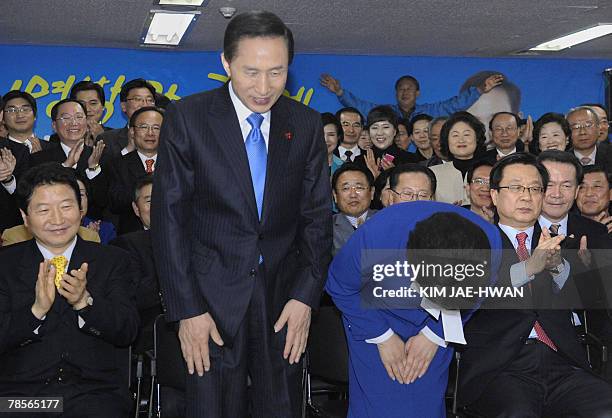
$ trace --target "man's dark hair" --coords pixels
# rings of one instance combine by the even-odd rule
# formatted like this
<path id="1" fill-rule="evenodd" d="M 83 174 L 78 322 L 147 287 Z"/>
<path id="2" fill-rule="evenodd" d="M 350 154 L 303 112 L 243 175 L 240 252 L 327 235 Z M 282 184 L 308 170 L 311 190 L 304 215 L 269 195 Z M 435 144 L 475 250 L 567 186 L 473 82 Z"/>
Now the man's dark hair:
<path id="1" fill-rule="evenodd" d="M 437 186 L 437 181 L 435 175 L 432 170 L 422 165 L 414 163 L 406 163 L 395 167 L 391 169 L 391 173 L 389 179 L 390 188 L 394 191 L 399 182 L 401 174 L 408 173 L 421 173 L 427 176 L 429 179 L 431 187 L 431 192 L 432 198 L 435 193 Z"/>
<path id="2" fill-rule="evenodd" d="M 101 104 L 104 105 L 105 103 L 105 95 L 103 87 L 98 84 L 88 80 L 82 80 L 77 83 L 71 88 L 69 97 L 73 99 L 77 99 L 77 93 L 83 91 L 95 91 Z"/>
<path id="3" fill-rule="evenodd" d="M 490 188 L 493 190 L 498 190 L 503 176 L 503 170 L 510 165 L 521 164 L 535 167 L 538 170 L 543 186 L 545 192 L 550 178 L 547 170 L 541 163 L 537 161 L 536 157 L 526 152 L 518 152 L 506 156 L 497 161 L 493 167 L 490 176 Z"/>
<path id="4" fill-rule="evenodd" d="M 592 165 L 588 165 L 583 167 L 583 181 L 586 174 L 597 173 L 603 173 L 608 183 L 608 187 L 612 189 L 612 174 L 608 174 L 608 173 L 605 168 L 598 164 L 594 164 Z"/>
<path id="5" fill-rule="evenodd" d="M 515 113 L 505 111 L 501 111 L 494 114 L 493 114 L 489 122 L 489 129 L 493 131 L 493 123 L 496 118 L 501 115 L 512 115 L 516 123 L 518 129 L 521 125 L 521 118 Z"/>
<path id="6" fill-rule="evenodd" d="M 536 154 L 541 151 L 539 144 L 539 139 L 542 127 L 548 123 L 555 123 L 559 124 L 567 138 L 571 138 L 571 130 L 569 124 L 563 115 L 559 113 L 552 112 L 548 112 L 543 115 L 534 123 L 533 132 L 533 141 L 531 147 Z M 566 148 L 569 147 L 569 140 Z"/>
<path id="7" fill-rule="evenodd" d="M 572 165 L 575 169 L 576 179 L 576 184 L 579 185 L 582 183 L 583 177 L 583 167 L 576 156 L 572 153 L 556 150 L 548 150 L 540 153 L 537 158 L 538 163 L 542 164 L 546 161 L 549 161 Z"/>
<path id="8" fill-rule="evenodd" d="M 28 207 L 35 189 L 40 186 L 47 185 L 56 185 L 61 184 L 69 186 L 73 190 L 80 210 L 81 206 L 80 191 L 77 181 L 74 170 L 70 168 L 64 167 L 59 163 L 55 162 L 50 162 L 35 166 L 26 171 L 19 180 L 15 195 L 19 207 L 24 213 L 28 213 Z"/>
<path id="9" fill-rule="evenodd" d="M 139 79 L 134 79 L 127 82 L 121 87 L 120 96 L 120 102 L 127 102 L 127 97 L 129 93 L 132 89 L 141 88 L 147 88 L 155 100 L 155 94 L 156 92 L 154 88 L 149 82 L 142 78 L 137 78 Z"/>
<path id="10" fill-rule="evenodd" d="M 235 57 L 239 43 L 242 38 L 253 38 L 262 37 L 266 38 L 281 37 L 285 40 L 288 50 L 288 64 L 291 64 L 294 54 L 294 39 L 291 31 L 277 15 L 267 11 L 251 11 L 239 14 L 230 21 L 225 31 L 223 46 L 223 54 L 228 63 Z"/>
<path id="11" fill-rule="evenodd" d="M 51 120 L 56 122 L 60 106 L 66 103 L 76 103 L 82 108 L 83 112 L 85 115 L 87 114 L 86 107 L 83 102 L 71 98 L 68 98 L 61 100 L 54 105 L 51 110 Z"/>
<path id="12" fill-rule="evenodd" d="M 2 97 L 2 103 L 3 101 L 2 109 L 5 110 L 8 105 L 8 102 L 13 99 L 20 98 L 26 100 L 32 108 L 34 117 L 38 116 L 37 115 L 37 106 L 35 98 L 31 94 L 17 90 L 11 90 Z"/>
<path id="13" fill-rule="evenodd" d="M 165 110 L 170 103 L 171 103 L 171 99 L 170 99 L 165 95 L 156 92 L 154 96 L 155 98 L 155 103 L 158 108 Z"/>
<path id="14" fill-rule="evenodd" d="M 420 85 L 417 79 L 414 77 L 410 75 L 404 75 L 399 78 L 398 79 L 395 84 L 395 90 L 397 90 L 401 82 L 405 81 L 405 80 L 409 81 L 414 84 L 415 87 L 417 91 L 420 91 Z"/>
<path id="15" fill-rule="evenodd" d="M 142 188 L 148 185 L 152 185 L 153 183 L 153 174 L 145 174 L 137 179 L 135 183 L 134 190 L 133 201 L 136 202 L 140 196 Z"/>
<path id="16" fill-rule="evenodd" d="M 442 268 L 436 273 L 435 266 L 439 265 L 444 267 L 453 266 L 453 271 L 455 267 L 470 265 L 474 266 L 489 258 L 485 255 L 490 254 L 490 242 L 485 232 L 475 223 L 455 212 L 438 212 L 421 221 L 417 222 L 413 230 L 409 232 L 407 247 L 407 259 L 412 264 L 426 266 L 428 273 L 419 275 L 416 281 L 420 286 L 430 288 L 446 288 L 446 294 L 451 295 L 451 288 L 464 285 L 462 280 L 457 280 L 455 274 L 442 274 Z M 462 298 L 446 296 L 435 297 L 431 300 L 446 308 L 456 308 L 467 303 L 473 304 L 477 299 L 469 296 Z M 475 286 L 474 280 L 479 276 L 467 277 L 465 286 Z M 489 275 L 485 273 L 480 280 L 488 280 Z M 431 266 L 434 274 L 428 274 Z"/>
<path id="17" fill-rule="evenodd" d="M 368 128 L 375 123 L 383 121 L 391 123 L 397 131 L 397 118 L 396 114 L 390 106 L 386 105 L 381 106 L 377 106 L 370 110 L 367 117 L 367 126 Z"/>
<path id="18" fill-rule="evenodd" d="M 364 118 L 362 114 L 361 114 L 359 110 L 353 107 L 345 107 L 340 109 L 334 114 L 339 122 L 341 119 L 340 117 L 342 113 L 353 113 L 358 115 L 360 119 L 360 123 L 361 123 L 363 127 L 364 123 Z"/>
<path id="19" fill-rule="evenodd" d="M 342 142 L 343 138 L 343 130 L 341 125 L 339 121 L 334 114 L 333 114 L 329 112 L 325 112 L 321 114 L 322 124 L 323 127 L 330 124 L 334 125 L 336 128 L 338 140 L 338 145 Z"/>
<path id="20" fill-rule="evenodd" d="M 486 131 L 485 127 L 480 120 L 470 113 L 465 111 L 460 111 L 451 115 L 444 124 L 440 132 L 440 145 L 442 154 L 451 157 L 448 142 L 450 132 L 456 123 L 463 122 L 469 125 L 474 130 L 476 138 L 476 148 L 474 154 L 475 157 L 484 154 L 486 150 L 485 144 L 486 136 Z"/>
<path id="21" fill-rule="evenodd" d="M 433 117 L 427 114 L 418 114 L 411 119 L 408 125 L 406 125 L 407 129 L 408 135 L 413 135 L 414 128 L 414 124 L 419 121 L 424 120 L 430 123 L 433 119 Z M 429 125 L 428 123 L 428 127 L 429 129 Z"/>
<path id="22" fill-rule="evenodd" d="M 375 180 L 370 170 L 358 164 L 350 162 L 347 162 L 338 168 L 334 173 L 332 177 L 332 188 L 337 192 L 336 186 L 339 178 L 343 173 L 351 171 L 358 172 L 362 173 L 366 178 L 369 187 L 373 187 Z"/>
<path id="23" fill-rule="evenodd" d="M 162 117 L 163 119 L 164 115 L 164 111 L 161 109 L 157 107 L 153 106 L 147 106 L 140 108 L 134 112 L 130 118 L 129 123 L 129 127 L 134 127 L 136 123 L 137 118 L 142 114 L 149 111 L 153 111 L 159 113 Z"/>
<path id="24" fill-rule="evenodd" d="M 470 184 L 473 178 L 474 172 L 479 168 L 484 166 L 491 167 L 492 169 L 492 165 L 490 161 L 486 160 L 480 160 L 478 161 L 477 161 L 471 166 L 467 172 L 467 183 Z"/>
<path id="25" fill-rule="evenodd" d="M 514 83 L 510 82 L 504 74 L 504 81 L 494 89 L 503 89 L 506 93 L 510 102 L 512 112 L 517 113 L 520 111 L 521 97 L 521 91 Z M 498 71 L 493 71 L 488 70 L 484 71 L 481 71 L 468 78 L 463 84 L 460 89 L 460 94 L 472 87 L 480 87 L 488 77 L 498 74 L 502 74 Z"/>

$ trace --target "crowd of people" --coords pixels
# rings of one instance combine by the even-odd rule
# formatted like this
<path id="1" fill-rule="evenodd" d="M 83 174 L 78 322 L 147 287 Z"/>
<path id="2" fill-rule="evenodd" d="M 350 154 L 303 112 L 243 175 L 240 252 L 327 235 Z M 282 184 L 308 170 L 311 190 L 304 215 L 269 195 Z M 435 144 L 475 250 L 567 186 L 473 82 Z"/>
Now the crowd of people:
<path id="1" fill-rule="evenodd" d="M 329 74 L 321 75 L 321 84 L 338 97 L 340 109 L 334 114 L 300 110 L 304 126 L 280 126 L 269 112 L 277 100 L 287 116 L 294 105 L 279 95 L 273 98 L 244 99 L 247 82 L 234 66 L 248 55 L 236 45 L 249 42 L 273 43 L 288 36 L 283 24 L 265 14 L 268 23 L 281 32 L 226 33 L 223 63 L 232 81 L 209 96 L 194 96 L 171 105 L 144 78 L 125 82 L 119 97 L 127 126 L 112 129 L 101 123 L 106 98 L 102 86 L 81 80 L 51 110 L 53 133 L 47 141 L 34 134 L 38 103 L 28 92 L 12 90 L 0 99 L 0 265 L 0 395 L 64 396 L 66 416 L 125 416 L 129 410 L 121 373 L 126 346 L 141 354 L 153 348 L 153 320 L 163 312 L 181 324 L 180 337 L 189 375 L 211 375 L 208 349 L 194 355 L 197 334 L 187 320 L 201 317 L 217 346 L 241 344 L 262 322 L 242 321 L 243 315 L 281 316 L 264 331 L 272 336 L 287 324 L 286 342 L 266 341 L 284 348 L 284 358 L 294 368 L 305 348 L 311 309 L 322 297 L 319 285 L 293 282 L 295 275 L 323 283 L 328 259 L 333 259 L 326 291 L 344 315 L 353 361 L 350 377 L 351 416 L 407 416 L 399 405 L 410 396 L 415 416 L 440 416 L 453 344 L 463 347 L 458 402 L 485 416 L 561 416 L 569 412 L 582 417 L 612 417 L 612 385 L 595 375 L 577 338 L 578 314 L 589 311 L 592 331 L 604 342 L 612 341 L 605 252 L 612 249 L 610 203 L 612 159 L 607 111 L 601 104 L 579 103 L 565 114 L 545 113 L 534 121 L 506 111 L 494 113 L 486 122 L 466 110 L 504 84 L 502 74 L 490 73 L 448 100 L 430 104 L 416 103 L 421 89 L 414 76 L 402 76 L 395 84 L 397 104 L 383 105 L 365 102 Z M 490 238 L 516 255 L 501 261 L 499 281 L 515 287 L 546 285 L 567 296 L 575 308 L 505 310 L 497 309 L 473 311 L 464 331 L 465 343 L 445 338 L 445 330 L 417 326 L 409 331 L 380 316 L 373 320 L 354 310 L 347 264 L 357 249 L 353 236 L 373 237 L 389 218 L 388 233 L 405 249 L 408 231 L 432 208 L 398 204 L 416 201 L 433 201 L 452 205 L 491 237 L 500 231 L 501 241 Z M 232 294 L 213 278 L 201 282 L 218 290 L 218 300 L 208 295 L 199 302 L 182 282 L 159 278 L 217 272 L 220 278 L 238 274 L 237 264 L 256 284 Z M 241 210 L 234 199 L 255 191 L 250 217 L 234 222 L 232 217 Z M 246 152 L 229 140 L 221 146 L 202 141 L 214 128 L 219 136 L 243 136 Z M 451 228 L 440 233 L 461 235 L 473 229 L 451 217 L 436 224 Z M 256 277 L 269 276 L 272 269 L 295 287 L 280 286 L 269 293 L 270 284 Z M 425 381 L 416 389 L 428 394 L 415 401 L 413 393 L 395 385 Z M 230 151 L 240 157 L 227 173 L 219 161 Z M 312 268 L 278 258 L 286 254 L 309 258 Z M 156 258 L 180 248 L 184 264 Z M 222 396 L 216 380 L 192 383 Z M 213 247 L 205 241 L 217 239 L 226 230 L 236 238 Z M 326 219 L 333 217 L 333 247 L 327 248 Z M 284 367 L 262 354 L 254 364 L 266 364 L 270 370 Z M 240 120 L 240 129 L 215 122 L 229 115 Z M 374 371 L 355 360 L 362 354 L 381 367 Z M 243 347 L 224 362 L 247 361 Z M 298 313 L 304 318 L 305 332 L 291 328 Z M 245 188 L 231 179 L 243 167 Z M 271 394 L 265 392 L 256 407 L 264 411 Z M 193 208 L 207 208 L 203 219 L 187 212 Z M 210 127 L 194 109 L 210 112 Z M 316 171 L 327 148 L 324 176 Z M 314 131 L 319 135 L 312 144 L 301 139 Z M 156 175 L 158 150 L 162 150 L 161 174 Z M 303 236 L 306 243 L 293 248 L 294 236 Z M 283 190 L 271 198 L 263 186 Z M 285 142 L 269 143 L 269 136 L 284 136 Z M 278 225 L 268 227 L 270 212 L 275 214 Z M 377 379 L 389 379 L 379 386 L 366 389 Z M 217 235 L 198 239 L 205 231 L 216 231 Z M 277 381 L 263 372 L 258 380 Z M 231 376 L 246 381 L 243 370 Z M 439 367 L 423 379 L 432 363 Z M 286 405 L 296 406 L 291 392 Z M 289 247 L 274 251 L 278 241 Z M 152 195 L 157 203 L 151 220 Z M 228 188 L 234 196 L 220 199 Z M 293 37 L 287 59 L 292 60 Z M 235 232 L 246 227 L 247 236 Z M 252 291 L 254 300 L 242 298 Z"/>

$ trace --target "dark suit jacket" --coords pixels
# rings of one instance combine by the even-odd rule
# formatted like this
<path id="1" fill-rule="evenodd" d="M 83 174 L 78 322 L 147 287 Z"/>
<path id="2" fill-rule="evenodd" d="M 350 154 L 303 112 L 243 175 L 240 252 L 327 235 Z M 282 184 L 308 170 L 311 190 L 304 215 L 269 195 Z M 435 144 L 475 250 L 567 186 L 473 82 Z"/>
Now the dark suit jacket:
<path id="1" fill-rule="evenodd" d="M 134 304 L 132 288 L 129 284 L 133 277 L 129 267 L 129 256 L 122 250 L 78 239 L 70 261 L 69 270 L 78 269 L 84 261 L 88 263 L 87 288 L 94 300 L 93 306 L 87 308 L 79 313 L 86 323 L 81 329 L 78 325 L 78 316 L 65 299 L 57 293 L 55 301 L 44 322 L 39 320 L 30 311 L 35 299 L 35 288 L 39 265 L 44 260 L 34 240 L 28 241 L 3 248 L 0 252 L 0 315 L 0 394 L 15 393 L 33 396 L 45 386 L 45 381 L 58 379 L 61 368 L 73 370 L 81 376 L 83 384 L 96 385 L 102 389 L 125 388 L 125 382 L 121 380 L 126 366 L 126 358 L 118 358 L 119 348 L 128 346 L 135 338 L 138 325 L 138 314 Z M 33 332 L 40 325 L 38 336 Z"/>
<path id="2" fill-rule="evenodd" d="M 113 163 L 105 166 L 110 173 L 108 198 L 111 211 L 119 216 L 118 234 L 122 234 L 142 230 L 143 226 L 139 219 L 135 214 L 131 205 L 133 200 L 135 184 L 139 178 L 145 176 L 146 172 L 136 150 L 118 158 Z"/>
<path id="3" fill-rule="evenodd" d="M 331 191 L 320 117 L 318 113 L 284 96 L 272 107 L 264 200 L 261 222 L 258 216 L 244 141 L 227 86 L 191 96 L 169 105 L 163 123 L 153 191 L 152 212 L 152 235 L 161 286 L 170 321 L 210 312 L 226 343 L 234 336 L 247 311 L 259 266 L 259 256 L 263 255 L 269 318 L 273 324 L 289 299 L 296 299 L 312 307 L 317 307 L 325 280 L 332 247 Z"/>
<path id="4" fill-rule="evenodd" d="M 497 161 L 497 148 L 493 148 L 493 149 L 488 150 L 484 153 L 480 159 L 486 161 L 492 165 L 494 165 Z M 524 143 L 519 139 L 516 143 L 516 152 L 521 152 L 525 151 L 529 152 L 525 148 Z"/>
<path id="5" fill-rule="evenodd" d="M 104 151 L 102 160 L 106 163 L 122 156 L 121 151 L 128 143 L 128 127 L 122 127 L 124 128 L 113 129 L 103 132 L 97 137 L 97 141 L 101 140 L 106 144 Z"/>
<path id="6" fill-rule="evenodd" d="M 340 213 L 333 215 L 333 255 L 335 255 L 344 245 L 348 240 L 353 233 L 354 233 L 355 229 L 343 213 Z M 376 210 L 369 209 L 365 219 L 367 220 L 377 212 Z"/>
<path id="7" fill-rule="evenodd" d="M 140 317 L 140 326 L 139 335 L 134 346 L 135 352 L 141 352 L 153 348 L 153 324 L 157 316 L 163 311 L 160 295 L 158 277 L 156 272 L 151 239 L 151 235 L 149 229 L 122 235 L 113 240 L 110 244 L 121 248 L 130 254 L 135 274 L 135 280 L 136 304 Z"/>
<path id="8" fill-rule="evenodd" d="M 89 209 L 88 214 L 94 219 L 101 219 L 103 210 L 108 204 L 108 183 L 106 172 L 108 170 L 103 167 L 101 173 L 97 175 L 94 179 L 90 180 L 91 190 L 91 194 L 89 197 Z M 41 164 L 51 162 L 64 163 L 67 157 L 59 143 L 55 144 L 51 144 L 51 148 L 30 155 L 31 166 L 35 166 Z M 92 147 L 85 146 L 77 163 L 76 170 L 86 177 L 86 170 L 88 167 L 88 160 L 92 152 Z"/>
<path id="9" fill-rule="evenodd" d="M 0 233 L 6 229 L 23 223 L 15 198 L 15 193 L 11 194 L 0 184 Z M 18 182 L 21 175 L 30 167 L 30 155 L 27 147 L 5 138 L 0 138 L 0 148 L 8 148 L 16 159 L 16 165 L 13 174 Z"/>
<path id="10" fill-rule="evenodd" d="M 491 380 L 516 358 L 529 335 L 537 319 L 560 352 L 572 365 L 589 370 L 584 349 L 579 342 L 572 321 L 571 323 L 571 310 L 530 309 L 488 309 L 486 300 L 480 310 L 476 312 L 466 326 L 464 331 L 467 343 L 462 354 L 461 368 L 459 376 L 458 402 L 461 406 L 470 404 L 477 400 Z M 512 244 L 503 231 L 500 231 L 504 249 L 502 264 L 499 276 L 502 285 L 510 286 L 509 267 L 519 261 Z M 550 285 L 550 281 L 544 273 L 537 275 L 533 282 L 534 294 Z M 540 226 L 536 223 L 532 240 L 532 249 L 536 247 L 540 233 Z"/>

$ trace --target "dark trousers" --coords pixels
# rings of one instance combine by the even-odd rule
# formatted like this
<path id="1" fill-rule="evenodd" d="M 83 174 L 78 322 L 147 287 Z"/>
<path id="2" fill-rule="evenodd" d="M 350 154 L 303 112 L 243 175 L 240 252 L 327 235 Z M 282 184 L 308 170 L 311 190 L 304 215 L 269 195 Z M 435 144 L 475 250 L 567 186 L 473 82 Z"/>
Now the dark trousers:
<path id="1" fill-rule="evenodd" d="M 542 343 L 538 342 L 523 347 L 518 357 L 489 384 L 479 399 L 467 408 L 482 417 L 515 418 L 556 417 L 612 418 L 612 386 L 588 371 L 572 366 L 565 358 Z"/>
<path id="2" fill-rule="evenodd" d="M 249 307 L 231 348 L 217 346 L 211 339 L 209 343 L 211 360 L 210 370 L 200 377 L 195 373 L 186 377 L 186 406 L 188 418 L 247 418 L 250 413 L 253 418 L 300 417 L 301 408 L 301 363 L 291 365 L 283 358 L 284 338 L 285 332 L 274 333 L 271 322 L 277 319 L 268 319 L 263 265 L 260 266 Z M 247 375 L 251 380 L 251 385 L 247 393 Z"/>

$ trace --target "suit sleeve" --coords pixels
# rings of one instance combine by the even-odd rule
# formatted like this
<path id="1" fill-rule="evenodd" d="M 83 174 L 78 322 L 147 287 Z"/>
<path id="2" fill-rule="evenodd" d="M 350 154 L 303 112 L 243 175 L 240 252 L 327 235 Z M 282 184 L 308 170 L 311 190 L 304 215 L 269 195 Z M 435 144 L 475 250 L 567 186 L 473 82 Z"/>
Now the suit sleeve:
<path id="1" fill-rule="evenodd" d="M 160 283 L 167 310 L 168 320 L 175 321 L 200 315 L 207 312 L 208 308 L 191 273 L 191 248 L 190 241 L 192 233 L 191 210 L 194 191 L 194 170 L 191 156 L 194 151 L 190 139 L 194 132 L 189 132 L 181 109 L 171 103 L 165 115 L 161 133 L 153 189 L 151 215 L 152 221 L 152 241 Z"/>
<path id="2" fill-rule="evenodd" d="M 103 288 L 96 291 L 88 289 L 94 300 L 93 306 L 87 308 L 78 313 L 85 322 L 82 331 L 104 340 L 116 346 L 127 346 L 134 341 L 137 335 L 139 323 L 139 317 L 136 308 L 133 288 L 131 284 L 133 279 L 134 270 L 130 266 L 129 260 L 126 252 L 125 257 L 113 257 L 116 261 L 110 269 L 109 275 Z"/>
<path id="3" fill-rule="evenodd" d="M 298 300 L 314 308 L 318 308 L 322 289 L 324 285 L 332 250 L 332 230 L 331 191 L 328 167 L 326 163 L 326 153 L 320 117 L 312 122 L 315 127 L 308 156 L 302 183 L 302 192 L 300 204 L 300 216 L 298 233 L 300 237 L 299 249 L 306 266 L 299 273 L 290 292 L 290 298 Z"/>

